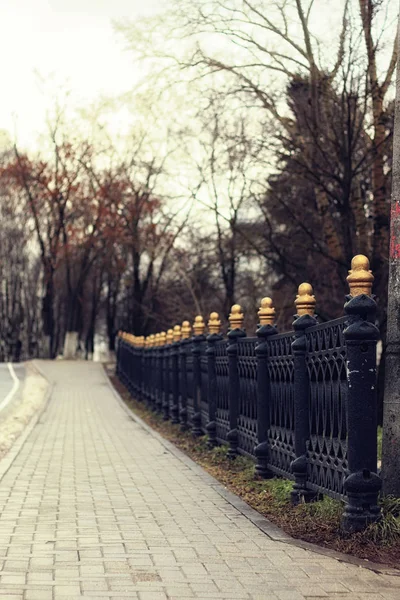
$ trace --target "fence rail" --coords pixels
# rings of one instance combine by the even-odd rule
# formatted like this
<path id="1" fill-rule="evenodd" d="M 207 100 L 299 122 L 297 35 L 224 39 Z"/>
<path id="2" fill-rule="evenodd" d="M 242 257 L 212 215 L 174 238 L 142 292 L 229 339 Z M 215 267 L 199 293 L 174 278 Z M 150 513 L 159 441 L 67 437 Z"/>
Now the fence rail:
<path id="1" fill-rule="evenodd" d="M 278 333 L 274 324 L 275 311 L 269 298 L 263 298 L 259 312 L 260 323 L 256 337 L 248 337 L 243 329 L 243 315 L 240 305 L 233 305 L 230 317 L 230 329 L 226 339 L 221 334 L 218 313 L 212 313 L 208 323 L 209 335 L 205 336 L 205 325 L 201 316 L 196 316 L 192 334 L 188 321 L 166 333 L 153 335 L 146 339 L 123 333 L 119 337 L 117 351 L 117 374 L 133 396 L 184 429 L 190 428 L 194 436 L 207 434 L 210 448 L 221 442 L 229 445 L 228 455 L 233 458 L 239 453 L 255 458 L 255 472 L 261 477 L 282 476 L 293 480 L 292 503 L 309 501 L 322 493 L 344 501 L 343 525 L 347 530 L 358 530 L 379 518 L 377 500 L 381 484 L 377 471 L 376 345 L 379 333 L 374 323 L 376 306 L 371 294 L 373 277 L 366 257 L 358 256 L 353 259 L 349 276 L 350 294 L 344 307 L 345 316 L 326 323 L 318 323 L 314 315 L 315 300 L 310 284 L 301 284 L 295 303 L 297 312 L 291 333 Z"/>

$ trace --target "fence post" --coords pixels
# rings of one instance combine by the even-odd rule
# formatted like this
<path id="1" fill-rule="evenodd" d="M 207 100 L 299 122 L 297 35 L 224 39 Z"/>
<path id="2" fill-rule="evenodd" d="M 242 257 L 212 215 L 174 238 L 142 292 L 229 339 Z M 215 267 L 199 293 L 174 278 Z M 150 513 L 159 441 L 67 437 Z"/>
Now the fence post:
<path id="1" fill-rule="evenodd" d="M 121 336 L 122 332 L 119 330 L 116 337 L 115 347 L 116 355 L 116 363 L 115 374 L 119 379 L 120 360 L 121 340 Z"/>
<path id="2" fill-rule="evenodd" d="M 159 389 L 158 406 L 158 410 L 159 414 L 163 414 L 163 402 L 165 390 L 165 377 L 164 368 L 165 354 L 166 336 L 166 332 L 161 332 L 160 335 L 159 342 L 160 346 L 159 351 L 159 361 L 158 365 L 159 373 Z"/>
<path id="3" fill-rule="evenodd" d="M 129 371 L 129 364 L 130 366 L 129 357 L 129 353 L 130 355 L 129 348 L 129 334 L 127 334 L 125 347 L 124 373 L 126 382 L 124 384 L 130 392 L 129 376 L 130 372 Z"/>
<path id="4" fill-rule="evenodd" d="M 124 336 L 121 341 L 122 342 L 121 349 L 121 358 L 120 375 L 121 379 L 125 386 L 126 386 L 126 348 L 127 344 L 126 339 L 126 333 L 124 333 Z"/>
<path id="5" fill-rule="evenodd" d="M 150 371 L 150 346 L 151 344 L 150 339 L 150 335 L 146 337 L 146 343 L 144 356 L 145 368 L 145 388 L 146 392 L 145 397 L 145 401 L 147 408 L 150 408 L 150 379 L 149 375 Z"/>
<path id="6" fill-rule="evenodd" d="M 179 353 L 181 334 L 181 327 L 178 325 L 176 325 L 173 330 L 173 342 L 171 347 L 171 351 L 172 387 L 172 397 L 171 420 L 173 424 L 179 424 L 179 378 L 178 363 Z"/>
<path id="7" fill-rule="evenodd" d="M 142 352 L 142 371 L 143 375 L 142 382 L 142 399 L 144 403 L 147 403 L 147 354 L 148 342 L 148 338 L 147 335 L 144 339 L 143 347 Z"/>
<path id="8" fill-rule="evenodd" d="M 268 356 L 269 352 L 268 341 L 269 336 L 277 334 L 277 330 L 274 325 L 275 319 L 275 310 L 273 307 L 271 298 L 266 297 L 262 299 L 260 308 L 258 312 L 260 324 L 256 332 L 259 340 L 256 346 L 255 351 L 257 359 L 257 439 L 258 443 L 254 450 L 257 462 L 256 461 L 255 472 L 258 477 L 265 479 L 273 478 L 274 474 L 268 467 L 270 455 L 270 450 L 268 438 L 270 425 L 270 405 L 271 395 L 270 376 L 268 366 Z"/>
<path id="9" fill-rule="evenodd" d="M 156 413 L 160 413 L 160 404 L 161 384 L 160 373 L 161 351 L 161 334 L 157 333 L 155 337 L 155 371 L 154 375 L 155 379 L 155 387 L 156 391 L 155 396 L 155 402 L 154 409 Z"/>
<path id="10" fill-rule="evenodd" d="M 153 411 L 155 410 L 156 394 L 156 379 L 155 375 L 156 369 L 156 360 L 155 335 L 151 333 L 150 338 L 149 365 L 149 405 L 151 410 Z"/>
<path id="11" fill-rule="evenodd" d="M 378 495 L 382 484 L 381 479 L 377 474 L 377 405 L 376 346 L 380 331 L 375 325 L 376 303 L 371 295 L 373 276 L 369 268 L 369 261 L 365 256 L 359 255 L 353 258 L 348 278 L 350 292 L 345 305 L 345 311 L 348 316 L 348 325 L 344 331 L 347 354 L 348 404 L 347 422 L 348 436 L 348 474 L 344 483 L 347 500 L 342 520 L 345 531 L 361 531 L 367 524 L 377 521 L 380 517 L 380 509 L 378 505 Z"/>
<path id="12" fill-rule="evenodd" d="M 237 426 L 239 411 L 239 396 L 240 392 L 239 387 L 240 382 L 237 364 L 238 339 L 247 335 L 242 328 L 244 320 L 244 316 L 240 305 L 234 304 L 231 309 L 231 312 L 229 316 L 230 328 L 228 335 L 229 344 L 227 348 L 229 375 L 229 388 L 228 392 L 229 400 L 229 425 L 230 429 L 227 435 L 227 440 L 229 444 L 228 457 L 233 459 L 237 456 L 238 440 L 238 435 Z"/>
<path id="13" fill-rule="evenodd" d="M 170 408 L 169 404 L 170 398 L 170 355 L 171 346 L 173 339 L 173 330 L 168 328 L 166 339 L 166 344 L 164 348 L 164 386 L 163 409 L 163 420 L 169 420 L 169 412 Z"/>
<path id="14" fill-rule="evenodd" d="M 136 350 L 136 356 L 134 368 L 137 372 L 135 376 L 136 380 L 136 386 L 135 395 L 136 399 L 141 400 L 143 375 L 142 370 L 142 357 L 143 351 L 142 344 L 143 346 L 142 338 L 138 337 L 137 345 Z"/>
<path id="15" fill-rule="evenodd" d="M 220 334 L 221 324 L 218 313 L 212 311 L 208 323 L 208 328 L 209 334 L 207 337 L 207 348 L 206 353 L 207 357 L 208 379 L 208 388 L 207 392 L 208 398 L 208 408 L 209 412 L 208 419 L 209 421 L 206 427 L 208 438 L 207 444 L 211 448 L 215 447 L 218 443 L 216 437 L 216 378 L 215 355 L 215 343 L 223 339 Z"/>
<path id="16" fill-rule="evenodd" d="M 143 393 L 144 371 L 143 360 L 145 340 L 144 336 L 140 336 L 140 344 L 137 364 L 139 372 L 138 391 L 138 400 L 141 401 L 143 400 Z"/>
<path id="17" fill-rule="evenodd" d="M 203 432 L 201 428 L 201 390 L 200 386 L 201 384 L 201 366 L 200 362 L 201 344 L 205 339 L 204 332 L 205 328 L 205 324 L 201 315 L 197 315 L 193 325 L 194 336 L 193 337 L 193 347 L 192 351 L 193 357 L 193 391 L 194 413 L 192 419 L 192 434 L 197 437 L 203 435 Z"/>
<path id="18" fill-rule="evenodd" d="M 152 409 L 152 387 L 153 383 L 152 378 L 152 338 L 149 334 L 148 340 L 146 356 L 147 370 L 147 402 L 146 402 L 148 409 Z"/>
<path id="19" fill-rule="evenodd" d="M 182 338 L 179 351 L 180 365 L 180 388 L 181 408 L 179 413 L 181 425 L 181 431 L 185 431 L 188 429 L 187 418 L 187 376 L 186 365 L 187 347 L 190 342 L 191 332 L 191 327 L 189 321 L 183 321 L 181 331 Z"/>
<path id="20" fill-rule="evenodd" d="M 126 386 L 125 361 L 126 362 L 125 356 L 126 354 L 126 335 L 125 331 L 122 335 L 120 343 L 120 358 L 119 377 L 122 383 Z"/>
<path id="21" fill-rule="evenodd" d="M 291 499 L 293 504 L 310 501 L 315 497 L 315 493 L 308 489 L 306 485 L 307 477 L 307 464 L 306 447 L 309 436 L 309 379 L 306 362 L 306 341 L 305 330 L 317 324 L 314 312 L 316 302 L 311 284 L 303 283 L 299 286 L 295 304 L 297 311 L 293 325 L 295 333 L 295 341 L 291 344 L 294 357 L 294 412 L 295 458 L 291 465 L 291 468 L 295 478 L 295 482 L 291 494 Z"/>
<path id="22" fill-rule="evenodd" d="M 132 395 L 136 400 L 138 389 L 138 383 L 139 379 L 137 367 L 139 352 L 139 339 L 135 334 L 133 337 L 132 362 L 131 360 L 132 368 L 131 367 L 132 390 Z"/>

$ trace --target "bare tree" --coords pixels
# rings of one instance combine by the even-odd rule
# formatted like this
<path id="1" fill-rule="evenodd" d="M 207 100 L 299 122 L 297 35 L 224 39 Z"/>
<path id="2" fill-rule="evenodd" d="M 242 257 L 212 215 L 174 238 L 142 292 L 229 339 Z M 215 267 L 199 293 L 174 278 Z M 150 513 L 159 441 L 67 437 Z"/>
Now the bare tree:
<path id="1" fill-rule="evenodd" d="M 336 29 L 336 38 L 327 44 L 313 27 L 319 6 L 311 0 L 278 0 L 266 3 L 261 0 L 203 1 L 175 0 L 164 13 L 162 23 L 126 24 L 120 27 L 134 51 L 145 58 L 155 57 L 174 72 L 188 75 L 190 85 L 193 80 L 208 81 L 211 87 L 219 86 L 227 104 L 232 108 L 232 97 L 250 110 L 256 107 L 275 123 L 275 142 L 293 138 L 293 127 L 302 145 L 301 160 L 304 174 L 313 179 L 316 209 L 321 218 L 325 249 L 336 261 L 347 264 L 352 245 L 350 235 L 344 240 L 338 235 L 335 217 L 335 201 L 323 177 L 332 154 L 323 147 L 329 138 L 331 151 L 333 143 L 350 144 L 340 161 L 343 171 L 347 160 L 347 175 L 343 177 L 341 206 L 351 203 L 360 236 L 372 257 L 372 267 L 377 275 L 375 288 L 379 296 L 385 297 L 387 280 L 388 226 L 388 205 L 387 182 L 388 151 L 391 129 L 387 127 L 391 112 L 388 97 L 395 67 L 397 48 L 389 3 L 381 0 L 343 0 L 339 6 L 342 10 L 341 23 Z M 294 86 L 299 81 L 308 110 L 293 114 L 290 94 L 284 98 L 283 89 Z M 368 192 L 373 196 L 366 212 L 360 188 L 360 170 L 371 169 L 371 181 Z M 349 106 L 343 107 L 342 116 L 354 122 L 342 120 L 332 127 L 332 102 L 347 102 Z M 168 40 L 161 48 L 157 43 L 157 35 L 169 28 Z M 388 38 L 392 49 L 385 62 L 382 50 Z M 363 158 L 358 165 L 356 155 L 362 137 Z M 368 236 L 365 218 L 373 222 L 373 236 Z M 340 130 L 345 134 L 346 140 L 340 140 Z M 334 175 L 332 164 L 328 169 Z M 356 136 L 350 139 L 350 131 Z"/>
<path id="2" fill-rule="evenodd" d="M 235 121 L 225 115 L 221 106 L 211 100 L 208 110 L 202 114 L 202 131 L 196 138 L 197 142 L 192 151 L 197 177 L 190 182 L 195 184 L 191 194 L 201 207 L 207 209 L 213 216 L 213 227 L 215 234 L 215 256 L 224 292 L 223 311 L 226 315 L 237 300 L 237 286 L 241 258 L 248 252 L 246 237 L 240 229 L 240 224 L 254 207 L 252 201 L 256 190 L 258 169 L 261 159 L 260 154 L 263 149 L 251 136 L 248 130 L 250 126 L 244 114 L 235 114 Z"/>

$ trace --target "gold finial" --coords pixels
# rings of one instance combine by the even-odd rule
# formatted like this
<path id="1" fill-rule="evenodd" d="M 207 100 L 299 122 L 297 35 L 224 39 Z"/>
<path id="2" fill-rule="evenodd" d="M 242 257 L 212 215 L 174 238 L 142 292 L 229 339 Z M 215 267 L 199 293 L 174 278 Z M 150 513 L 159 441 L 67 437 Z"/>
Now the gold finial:
<path id="1" fill-rule="evenodd" d="M 159 346 L 159 333 L 156 333 L 155 335 L 154 342 L 154 346 L 157 347 Z"/>
<path id="2" fill-rule="evenodd" d="M 191 326 L 189 322 L 190 321 L 184 321 L 182 324 L 181 331 L 182 339 L 188 339 L 191 335 Z"/>
<path id="3" fill-rule="evenodd" d="M 316 302 L 315 297 L 313 294 L 313 290 L 312 286 L 308 283 L 302 283 L 298 288 L 298 293 L 296 297 L 295 304 L 297 311 L 297 315 L 301 316 L 307 314 L 314 317 L 314 313 Z"/>
<path id="4" fill-rule="evenodd" d="M 347 278 L 350 290 L 350 295 L 353 297 L 364 294 L 371 296 L 372 292 L 372 284 L 374 280 L 374 276 L 369 268 L 370 264 L 368 258 L 363 255 L 356 255 L 351 262 L 351 269 Z"/>
<path id="5" fill-rule="evenodd" d="M 194 322 L 193 327 L 194 335 L 202 335 L 204 332 L 205 328 L 205 324 L 201 315 L 197 315 Z"/>
<path id="6" fill-rule="evenodd" d="M 161 332 L 160 335 L 160 346 L 162 346 L 166 344 L 166 340 L 167 336 L 166 332 Z"/>
<path id="7" fill-rule="evenodd" d="M 179 325 L 175 325 L 173 331 L 173 341 L 176 342 L 180 341 L 181 337 L 181 328 Z"/>
<path id="8" fill-rule="evenodd" d="M 173 331 L 172 329 L 168 329 L 167 331 L 166 342 L 167 344 L 171 344 L 173 341 Z"/>
<path id="9" fill-rule="evenodd" d="M 137 341 L 137 346 L 139 347 L 143 347 L 144 345 L 144 336 L 138 336 Z"/>
<path id="10" fill-rule="evenodd" d="M 234 304 L 231 308 L 231 312 L 229 316 L 229 320 L 231 329 L 241 329 L 243 325 L 244 319 L 244 315 L 242 311 L 242 307 L 238 304 Z"/>
<path id="11" fill-rule="evenodd" d="M 259 318 L 259 322 L 261 326 L 266 325 L 273 325 L 275 320 L 275 316 L 276 312 L 271 298 L 269 297 L 265 297 L 261 300 L 261 304 L 258 313 Z"/>
<path id="12" fill-rule="evenodd" d="M 219 318 L 219 314 L 216 312 L 211 312 L 210 315 L 208 323 L 208 329 L 210 334 L 219 334 L 221 330 L 221 322 Z"/>

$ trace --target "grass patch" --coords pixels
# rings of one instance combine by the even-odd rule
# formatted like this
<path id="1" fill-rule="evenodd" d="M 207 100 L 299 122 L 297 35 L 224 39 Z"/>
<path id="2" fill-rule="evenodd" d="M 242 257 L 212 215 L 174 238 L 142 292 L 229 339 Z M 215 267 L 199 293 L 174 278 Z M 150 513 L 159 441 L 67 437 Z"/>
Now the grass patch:
<path id="1" fill-rule="evenodd" d="M 179 426 L 163 420 L 162 416 L 149 411 L 143 404 L 131 398 L 130 394 L 115 376 L 111 376 L 111 381 L 128 406 L 150 426 L 183 451 L 207 471 L 261 514 L 280 527 L 291 536 L 332 549 L 376 562 L 381 562 L 400 569 L 400 499 L 386 497 L 381 500 L 382 518 L 380 522 L 370 526 L 363 532 L 350 535 L 344 533 L 341 529 L 342 502 L 324 496 L 321 500 L 311 503 L 292 506 L 290 502 L 291 481 L 277 478 L 266 480 L 254 479 L 254 463 L 249 457 L 239 456 L 233 461 L 227 457 L 228 446 L 224 445 L 211 449 L 207 445 L 207 435 L 196 439 L 188 432 L 182 432 Z"/>
<path id="2" fill-rule="evenodd" d="M 380 502 L 382 513 L 382 518 L 379 522 L 368 527 L 365 533 L 365 537 L 373 542 L 383 546 L 391 547 L 399 543 L 400 537 L 400 498 L 396 498 L 392 496 L 387 496 L 382 498 Z"/>

